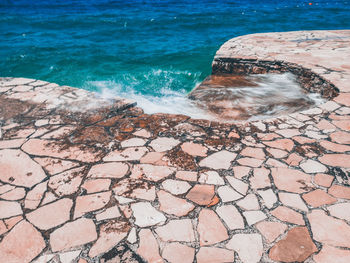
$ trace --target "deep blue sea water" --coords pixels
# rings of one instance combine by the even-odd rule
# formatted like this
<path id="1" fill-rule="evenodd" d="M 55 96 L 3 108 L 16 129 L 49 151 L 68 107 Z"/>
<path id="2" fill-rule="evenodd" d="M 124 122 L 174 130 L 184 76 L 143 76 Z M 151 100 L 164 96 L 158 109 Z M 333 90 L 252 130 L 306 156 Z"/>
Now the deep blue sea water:
<path id="1" fill-rule="evenodd" d="M 315 1 L 285 0 L 267 0 L 263 1 L 243 0 L 230 1 L 226 0 L 156 0 L 152 1 L 104 0 L 0 0 L 0 76 L 25 77 L 38 79 L 102 92 L 106 94 L 116 94 L 136 98 L 147 111 L 164 111 L 164 106 L 181 107 L 181 98 L 210 73 L 213 56 L 222 43 L 233 37 L 251 33 L 281 31 L 329 29 L 350 29 L 350 1 L 324 0 Z"/>

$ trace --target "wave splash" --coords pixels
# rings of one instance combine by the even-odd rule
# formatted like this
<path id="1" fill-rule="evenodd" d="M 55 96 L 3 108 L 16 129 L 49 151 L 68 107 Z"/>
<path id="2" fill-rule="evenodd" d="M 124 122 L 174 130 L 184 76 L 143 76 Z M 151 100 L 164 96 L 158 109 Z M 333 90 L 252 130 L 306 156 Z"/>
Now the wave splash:
<path id="1" fill-rule="evenodd" d="M 228 113 L 230 109 L 241 109 L 248 114 L 244 119 L 254 120 L 275 117 L 282 115 L 288 114 L 308 108 L 314 105 L 318 105 L 326 101 L 319 94 L 311 93 L 305 93 L 297 82 L 295 76 L 290 73 L 276 74 L 267 74 L 246 76 L 246 79 L 253 82 L 255 86 L 243 86 L 235 87 L 225 86 L 218 89 L 212 88 L 205 90 L 199 90 L 200 97 L 205 99 L 193 100 L 188 98 L 188 93 L 196 88 L 201 82 L 201 73 L 195 73 L 187 71 L 153 69 L 144 74 L 134 75 L 130 73 L 121 74 L 119 78 L 105 81 L 87 81 L 83 88 L 96 91 L 104 98 L 123 97 L 137 101 L 137 105 L 143 109 L 145 113 L 150 114 L 158 113 L 181 114 L 189 116 L 193 118 L 215 120 L 222 119 L 227 122 L 236 120 L 231 116 L 223 117 L 211 109 L 210 103 L 214 102 L 216 108 L 221 103 L 226 102 L 222 111 Z M 185 82 L 188 86 L 183 86 Z"/>
<path id="2" fill-rule="evenodd" d="M 208 118 L 207 112 L 199 108 L 195 102 L 187 98 L 187 94 L 195 87 L 199 85 L 201 81 L 202 73 L 198 72 L 175 70 L 153 69 L 144 74 L 134 75 L 130 73 L 121 74 L 119 77 L 112 80 L 102 81 L 86 81 L 83 87 L 85 89 L 96 91 L 104 98 L 108 99 L 116 96 L 131 99 L 137 101 L 137 106 L 142 108 L 146 114 L 151 114 L 158 113 L 181 114 L 189 116 L 193 118 Z"/>

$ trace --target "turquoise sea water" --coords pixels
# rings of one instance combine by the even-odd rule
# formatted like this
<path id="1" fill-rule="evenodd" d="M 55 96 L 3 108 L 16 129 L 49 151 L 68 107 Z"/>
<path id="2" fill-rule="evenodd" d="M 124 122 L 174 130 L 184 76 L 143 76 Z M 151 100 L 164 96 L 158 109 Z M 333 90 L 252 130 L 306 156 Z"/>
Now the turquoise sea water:
<path id="1" fill-rule="evenodd" d="M 316 2 L 295 0 L 265 1 L 242 0 L 232 1 L 204 0 L 200 1 L 190 0 L 123 1 L 117 0 L 53 0 L 49 1 L 37 0 L 0 0 L 0 76 L 24 77 L 40 79 L 64 85 L 68 85 L 103 92 L 103 94 L 117 94 L 138 99 L 139 103 L 150 112 L 160 111 L 169 106 L 181 107 L 181 99 L 211 72 L 211 62 L 216 51 L 224 42 L 233 37 L 250 33 L 280 31 L 324 29 L 350 29 L 350 1 L 338 1 L 320 0 Z"/>

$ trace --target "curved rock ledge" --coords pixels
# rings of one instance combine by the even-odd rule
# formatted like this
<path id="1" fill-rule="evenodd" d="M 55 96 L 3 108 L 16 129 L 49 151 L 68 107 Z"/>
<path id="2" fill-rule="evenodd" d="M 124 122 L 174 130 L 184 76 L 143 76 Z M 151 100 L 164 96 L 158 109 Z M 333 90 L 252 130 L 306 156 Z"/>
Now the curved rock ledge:
<path id="1" fill-rule="evenodd" d="M 323 93 L 331 100 L 316 108 L 284 117 L 261 121 L 230 124 L 191 119 L 187 116 L 162 114 L 147 115 L 131 101 L 120 99 L 106 100 L 86 91 L 35 80 L 17 78 L 1 78 L 0 86 L 0 259 L 5 262 L 160 262 L 335 262 L 350 262 L 350 256 L 350 62 L 350 31 L 312 31 L 248 35 L 230 40 L 221 47 L 213 61 L 213 73 L 225 70 L 229 73 L 270 71 L 276 70 L 275 65 L 297 65 L 301 81 L 306 80 L 305 88 Z"/>

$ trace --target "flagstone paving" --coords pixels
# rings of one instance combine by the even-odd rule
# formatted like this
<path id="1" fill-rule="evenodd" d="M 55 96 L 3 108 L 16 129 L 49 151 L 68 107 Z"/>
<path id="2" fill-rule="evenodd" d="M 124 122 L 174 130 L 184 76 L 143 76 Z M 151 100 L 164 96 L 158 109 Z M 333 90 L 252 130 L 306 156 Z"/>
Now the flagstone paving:
<path id="1" fill-rule="evenodd" d="M 300 70 L 302 84 L 308 89 L 322 94 L 330 101 L 312 109 L 277 118 L 251 122 L 223 123 L 192 119 L 186 116 L 163 114 L 147 115 L 131 101 L 119 98 L 106 100 L 86 91 L 36 80 L 20 78 L 0 78 L 0 262 L 40 262 L 234 262 L 252 263 L 257 262 L 350 262 L 350 31 L 311 31 L 249 35 L 232 39 L 223 45 L 214 59 L 213 72 L 224 69 L 258 72 L 283 71 L 286 64 Z"/>

